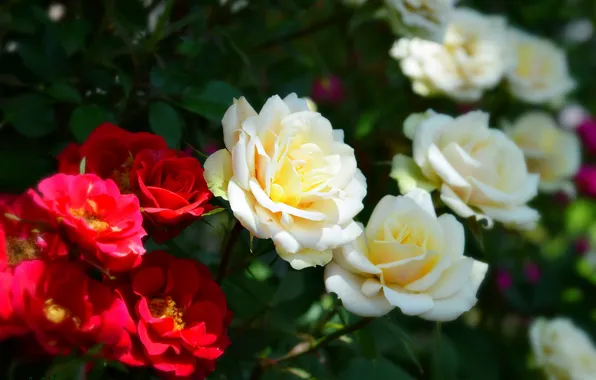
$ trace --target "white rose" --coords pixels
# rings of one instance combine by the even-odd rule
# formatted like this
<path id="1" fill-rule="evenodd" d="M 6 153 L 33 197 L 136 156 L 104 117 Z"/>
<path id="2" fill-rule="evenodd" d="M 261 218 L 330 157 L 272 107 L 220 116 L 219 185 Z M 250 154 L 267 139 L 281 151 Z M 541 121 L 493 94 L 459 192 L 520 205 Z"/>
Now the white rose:
<path id="1" fill-rule="evenodd" d="M 556 103 L 561 101 L 569 92 L 575 88 L 575 82 L 570 76 L 564 52 L 548 40 L 540 38 L 512 28 L 509 32 L 509 41 L 514 59 L 514 63 L 507 74 L 510 91 L 515 97 L 532 104 Z"/>
<path id="2" fill-rule="evenodd" d="M 565 318 L 558 318 L 551 320 L 540 318 L 533 322 L 529 332 L 531 345 L 537 366 L 543 369 L 549 380 L 583 380 L 596 379 L 596 350 L 586 333 L 578 328 L 569 320 Z"/>
<path id="3" fill-rule="evenodd" d="M 366 180 L 357 166 L 353 149 L 343 142 L 343 131 L 333 129 L 329 121 L 321 115 L 309 109 L 306 101 L 292 94 L 282 100 L 279 96 L 270 97 L 258 114 L 243 97 L 228 109 L 222 121 L 226 149 L 222 149 L 209 157 L 205 164 L 205 177 L 212 192 L 229 200 L 232 211 L 241 224 L 256 237 L 273 239 L 279 254 L 296 269 L 328 263 L 332 257 L 331 249 L 354 240 L 362 231 L 353 219 L 363 207 L 362 201 L 366 193 Z"/>
<path id="4" fill-rule="evenodd" d="M 473 307 L 477 301 L 476 294 L 488 268 L 485 264 L 463 256 L 465 241 L 463 226 L 451 215 L 445 214 L 437 218 L 429 193 L 416 188 L 405 196 L 385 196 L 374 209 L 364 234 L 354 242 L 334 250 L 334 259 L 325 269 L 325 284 L 328 292 L 336 293 L 342 301 L 345 308 L 355 314 L 367 317 L 382 316 L 397 306 L 405 315 L 416 315 L 428 320 L 441 321 L 453 320 Z"/>
<path id="5" fill-rule="evenodd" d="M 574 133 L 560 129 L 555 120 L 549 114 L 542 112 L 529 112 L 523 115 L 508 128 L 507 133 L 512 140 L 522 149 L 526 158 L 526 162 L 529 172 L 540 174 L 540 191 L 549 192 L 564 190 L 574 194 L 573 178 L 579 169 L 581 162 L 581 154 L 580 141 Z"/>
<path id="6" fill-rule="evenodd" d="M 413 161 L 420 170 L 407 178 L 409 182 L 414 182 L 413 178 L 422 176 L 424 186 L 407 185 L 407 188 L 422 187 L 429 189 L 429 183 L 440 190 L 442 201 L 459 215 L 465 218 L 474 216 L 478 219 L 485 219 L 490 226 L 494 220 L 522 229 L 532 229 L 540 216 L 525 204 L 537 194 L 539 175 L 528 173 L 522 150 L 501 131 L 489 128 L 489 114 L 476 110 L 456 118 L 446 115 L 427 112 L 426 116 L 415 129 L 413 141 Z M 393 173 L 411 171 L 411 161 L 394 159 Z"/>
<path id="7" fill-rule="evenodd" d="M 413 81 L 413 91 L 423 96 L 442 94 L 459 101 L 475 101 L 481 98 L 484 91 L 494 88 L 500 81 L 511 64 L 511 59 L 506 46 L 507 40 L 507 26 L 504 18 L 496 16 L 487 16 L 466 8 L 459 8 L 455 11 L 442 43 L 438 43 L 417 38 L 397 40 L 389 54 L 399 61 L 403 72 Z"/>
<path id="8" fill-rule="evenodd" d="M 455 4 L 457 0 L 385 0 L 386 8 L 384 13 L 391 27 L 396 34 L 402 34 L 415 36 L 435 41 L 442 41 L 447 27 L 451 19 Z"/>

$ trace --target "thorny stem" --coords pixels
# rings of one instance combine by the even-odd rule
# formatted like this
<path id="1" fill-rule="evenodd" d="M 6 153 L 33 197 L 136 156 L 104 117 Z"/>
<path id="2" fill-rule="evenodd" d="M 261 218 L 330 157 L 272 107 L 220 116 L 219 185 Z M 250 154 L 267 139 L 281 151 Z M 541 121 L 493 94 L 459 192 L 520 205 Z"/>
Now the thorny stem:
<path id="1" fill-rule="evenodd" d="M 217 283 L 221 283 L 221 282 L 226 275 L 227 269 L 228 264 L 230 260 L 231 254 L 236 242 L 238 239 L 243 228 L 241 224 L 236 221 L 232 229 L 229 234 L 228 238 L 222 251 L 222 255 L 218 272 L 217 279 Z"/>
<path id="2" fill-rule="evenodd" d="M 352 324 L 323 337 L 312 343 L 305 349 L 295 349 L 280 358 L 274 359 L 262 359 L 252 372 L 250 380 L 258 380 L 264 372 L 267 369 L 280 363 L 306 355 L 316 351 L 333 341 L 342 337 L 343 336 L 356 331 L 364 327 L 374 320 L 374 318 L 364 318 L 356 323 Z"/>

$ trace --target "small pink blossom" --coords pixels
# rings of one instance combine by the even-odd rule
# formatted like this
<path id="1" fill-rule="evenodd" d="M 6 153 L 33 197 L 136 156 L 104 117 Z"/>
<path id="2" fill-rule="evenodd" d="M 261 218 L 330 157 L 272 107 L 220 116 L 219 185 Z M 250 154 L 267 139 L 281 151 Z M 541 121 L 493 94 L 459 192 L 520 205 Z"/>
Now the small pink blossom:
<path id="1" fill-rule="evenodd" d="M 511 275 L 509 271 L 502 269 L 497 270 L 496 279 L 497 286 L 501 291 L 505 291 L 509 289 L 512 285 L 513 284 L 513 280 Z"/>
<path id="2" fill-rule="evenodd" d="M 534 262 L 528 262 L 524 267 L 524 271 L 525 277 L 527 281 L 533 284 L 536 284 L 540 279 L 541 275 L 541 271 L 538 265 Z"/>
<path id="3" fill-rule="evenodd" d="M 589 251 L 590 249 L 590 245 L 588 240 L 584 238 L 578 238 L 574 243 L 574 249 L 579 255 L 583 255 Z"/>
<path id="4" fill-rule="evenodd" d="M 596 153 L 596 119 L 592 118 L 587 118 L 578 126 L 577 131 L 582 140 L 583 144 L 588 152 L 592 153 Z"/>
<path id="5" fill-rule="evenodd" d="M 591 197 L 596 197 L 596 166 L 592 165 L 583 165 L 580 169 L 576 175 L 575 180 L 579 193 Z"/>
<path id="6" fill-rule="evenodd" d="M 337 103 L 343 100 L 345 93 L 344 87 L 340 78 L 334 75 L 331 75 L 326 77 L 318 78 L 312 83 L 311 96 L 316 103 Z"/>

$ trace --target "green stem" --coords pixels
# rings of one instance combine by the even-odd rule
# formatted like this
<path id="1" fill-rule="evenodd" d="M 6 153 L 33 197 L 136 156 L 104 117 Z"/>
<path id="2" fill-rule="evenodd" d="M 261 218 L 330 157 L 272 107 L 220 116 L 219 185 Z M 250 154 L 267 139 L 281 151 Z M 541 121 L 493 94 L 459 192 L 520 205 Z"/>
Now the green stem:
<path id="1" fill-rule="evenodd" d="M 229 236 L 222 251 L 222 255 L 218 272 L 217 278 L 217 282 L 220 283 L 225 278 L 229 261 L 235 244 L 239 237 L 241 233 L 243 228 L 241 224 L 236 221 L 232 229 L 229 234 Z"/>
<path id="2" fill-rule="evenodd" d="M 265 360 L 261 365 L 265 368 L 273 366 L 282 362 L 297 358 L 314 352 L 335 340 L 340 338 L 345 335 L 352 333 L 364 327 L 374 320 L 374 318 L 364 318 L 357 322 L 348 326 L 343 327 L 343 328 L 323 337 L 311 344 L 308 349 L 289 353 L 277 359 Z"/>

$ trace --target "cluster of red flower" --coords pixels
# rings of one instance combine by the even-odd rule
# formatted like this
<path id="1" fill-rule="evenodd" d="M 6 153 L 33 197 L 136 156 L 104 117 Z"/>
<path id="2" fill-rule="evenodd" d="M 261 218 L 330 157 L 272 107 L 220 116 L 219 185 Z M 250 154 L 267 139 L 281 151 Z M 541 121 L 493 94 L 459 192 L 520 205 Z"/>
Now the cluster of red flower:
<path id="1" fill-rule="evenodd" d="M 134 366 L 151 365 L 166 376 L 204 378 L 214 369 L 215 361 L 229 344 L 227 332 L 231 317 L 223 292 L 212 279 L 207 268 L 196 261 L 176 258 L 163 251 L 145 252 L 142 239 L 148 235 L 159 242 L 172 237 L 214 206 L 207 203 L 211 197 L 203 176 L 203 170 L 198 160 L 168 148 L 162 137 L 147 133 L 130 133 L 108 123 L 96 129 L 83 145 L 69 145 L 59 156 L 59 173 L 42 180 L 37 187 L 17 196 L 5 196 L 0 199 L 0 340 L 12 337 L 33 337 L 49 354 L 63 354 L 76 349 L 84 351 L 101 344 L 103 357 Z"/>

